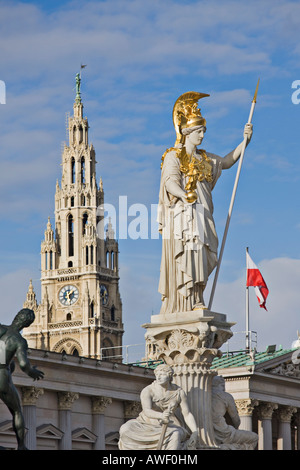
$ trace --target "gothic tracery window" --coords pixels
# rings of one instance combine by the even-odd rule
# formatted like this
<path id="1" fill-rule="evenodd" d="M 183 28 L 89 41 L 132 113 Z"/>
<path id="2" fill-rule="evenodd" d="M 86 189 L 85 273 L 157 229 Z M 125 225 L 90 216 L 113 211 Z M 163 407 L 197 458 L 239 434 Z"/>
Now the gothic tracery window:
<path id="1" fill-rule="evenodd" d="M 73 156 L 71 159 L 71 183 L 74 184 L 75 182 L 75 160 Z"/>
<path id="2" fill-rule="evenodd" d="M 83 156 L 81 159 L 81 183 L 84 184 L 85 182 L 85 160 Z"/>
<path id="3" fill-rule="evenodd" d="M 84 236 L 85 233 L 85 229 L 88 222 L 88 214 L 86 213 L 83 214 L 82 223 L 82 232 Z"/>
<path id="4" fill-rule="evenodd" d="M 70 214 L 68 217 L 68 248 L 69 256 L 73 256 L 74 254 L 74 227 L 73 216 Z"/>

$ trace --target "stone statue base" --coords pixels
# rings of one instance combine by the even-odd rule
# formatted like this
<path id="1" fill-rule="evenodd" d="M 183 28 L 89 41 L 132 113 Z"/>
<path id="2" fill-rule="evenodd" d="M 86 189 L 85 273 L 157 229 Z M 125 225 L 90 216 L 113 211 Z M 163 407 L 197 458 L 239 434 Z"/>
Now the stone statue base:
<path id="1" fill-rule="evenodd" d="M 212 409 L 212 379 L 217 373 L 211 370 L 211 365 L 214 358 L 222 355 L 220 348 L 232 335 L 231 327 L 236 323 L 227 322 L 225 314 L 214 312 L 204 308 L 185 312 L 176 312 L 169 314 L 151 316 L 151 322 L 143 325 L 146 330 L 145 336 L 148 355 L 148 359 L 162 360 L 172 368 L 174 373 L 173 378 L 174 383 L 182 388 L 186 393 L 191 411 L 197 423 L 200 438 L 199 449 L 218 449 L 219 447 L 216 443 L 214 434 L 211 409 Z"/>

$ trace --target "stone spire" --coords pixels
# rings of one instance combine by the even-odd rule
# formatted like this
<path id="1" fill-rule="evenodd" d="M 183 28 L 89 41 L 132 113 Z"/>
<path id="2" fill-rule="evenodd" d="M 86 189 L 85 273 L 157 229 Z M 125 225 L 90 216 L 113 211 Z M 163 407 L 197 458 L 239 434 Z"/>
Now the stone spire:
<path id="1" fill-rule="evenodd" d="M 76 104 L 80 104 L 81 102 L 81 90 L 80 92 L 81 84 L 81 78 L 80 73 L 77 73 L 76 76 L 76 93 L 75 102 Z"/>
<path id="2" fill-rule="evenodd" d="M 115 235 L 111 221 L 111 217 L 109 217 L 109 220 L 106 231 L 106 238 L 112 240 L 116 239 L 115 238 Z"/>
<path id="3" fill-rule="evenodd" d="M 56 181 L 55 192 L 55 217 L 52 226 L 49 218 L 41 246 L 41 302 L 37 309 L 35 324 L 27 328 L 25 334 L 30 348 L 45 348 L 51 350 L 99 358 L 101 347 L 121 346 L 123 332 L 122 315 L 122 305 L 119 292 L 118 261 L 118 242 L 109 237 L 114 236 L 111 226 L 109 236 L 106 240 L 103 221 L 104 215 L 97 209 L 104 206 L 104 194 L 102 180 L 99 189 L 96 180 L 96 156 L 94 147 L 89 142 L 89 127 L 87 117 L 83 117 L 83 105 L 81 97 L 81 76 L 76 74 L 76 93 L 73 105 L 74 114 L 67 118 L 68 141 L 62 146 L 61 179 Z M 113 330 L 106 328 L 114 317 L 118 318 Z M 104 306 L 100 293 L 105 289 L 107 301 Z M 36 304 L 29 293 L 27 301 Z M 53 332 L 62 328 L 59 338 Z"/>
<path id="4" fill-rule="evenodd" d="M 30 280 L 30 282 L 28 290 L 26 295 L 26 299 L 24 303 L 23 304 L 23 308 L 27 308 L 32 310 L 35 312 L 38 306 L 36 298 L 36 295 L 33 288 L 32 280 Z"/>

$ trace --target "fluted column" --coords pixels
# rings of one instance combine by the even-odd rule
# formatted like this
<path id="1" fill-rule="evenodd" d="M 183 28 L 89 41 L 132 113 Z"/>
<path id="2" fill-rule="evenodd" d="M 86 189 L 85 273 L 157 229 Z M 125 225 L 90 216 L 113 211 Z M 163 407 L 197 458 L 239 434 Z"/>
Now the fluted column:
<path id="1" fill-rule="evenodd" d="M 275 403 L 268 402 L 264 403 L 260 403 L 258 410 L 259 414 L 260 423 L 259 424 L 259 433 L 258 450 L 272 450 L 272 417 L 273 413 L 279 406 Z"/>
<path id="2" fill-rule="evenodd" d="M 38 397 L 44 393 L 43 389 L 32 386 L 33 387 L 22 387 L 21 391 L 22 393 L 23 415 L 24 415 L 25 427 L 27 428 L 27 432 L 25 436 L 25 443 L 26 447 L 30 450 L 36 450 L 37 445 L 36 438 L 36 404 Z"/>
<path id="3" fill-rule="evenodd" d="M 210 369 L 210 363 L 191 363 L 189 364 L 175 364 L 173 367 L 173 382 L 184 390 L 186 394 L 190 409 L 191 409 L 195 418 L 199 432 L 200 447 L 216 447 L 213 424 L 211 417 L 212 399 L 212 380 L 216 373 L 216 372 Z"/>
<path id="4" fill-rule="evenodd" d="M 258 406 L 259 402 L 257 400 L 249 399 L 237 399 L 239 400 L 235 400 L 239 416 L 240 416 L 241 422 L 240 426 L 239 428 L 244 430 L 251 431 L 252 431 L 252 416 L 254 408 L 254 407 Z"/>
<path id="5" fill-rule="evenodd" d="M 59 420 L 59 425 L 60 429 L 64 434 L 59 444 L 59 450 L 72 450 L 72 434 L 71 413 L 71 409 L 74 401 L 79 398 L 79 394 L 71 392 L 58 392 L 58 398 Z"/>
<path id="6" fill-rule="evenodd" d="M 283 406 L 278 409 L 279 422 L 278 439 L 278 450 L 291 450 L 291 419 L 293 414 L 297 412 L 297 408 L 290 406 Z"/>
<path id="7" fill-rule="evenodd" d="M 94 444 L 94 450 L 105 450 L 105 418 L 104 413 L 106 408 L 112 403 L 112 399 L 108 397 L 104 397 L 92 397 L 92 405 L 93 427 L 93 433 L 97 436 L 97 440 Z"/>

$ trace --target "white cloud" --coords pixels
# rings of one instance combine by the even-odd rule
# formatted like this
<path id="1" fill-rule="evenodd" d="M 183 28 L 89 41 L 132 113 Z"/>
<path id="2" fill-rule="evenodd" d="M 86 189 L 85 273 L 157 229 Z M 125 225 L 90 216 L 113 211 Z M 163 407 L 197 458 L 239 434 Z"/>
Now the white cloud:
<path id="1" fill-rule="evenodd" d="M 297 213 L 297 194 L 291 175 L 297 178 L 298 153 L 290 149 L 291 142 L 286 130 L 293 127 L 287 117 L 290 112 L 290 84 L 282 84 L 282 79 L 298 71 L 297 58 L 300 52 L 298 37 L 300 15 L 298 2 L 280 0 L 243 2 L 237 1 L 183 2 L 174 0 L 143 2 L 139 0 L 65 2 L 51 14 L 37 6 L 12 1 L 0 2 L 1 30 L 0 34 L 2 73 L 7 86 L 7 105 L 0 107 L 1 149 L 1 203 L 2 225 L 6 231 L 10 220 L 31 223 L 37 212 L 47 218 L 50 209 L 54 209 L 55 178 L 60 178 L 60 141 L 65 139 L 65 111 L 72 111 L 74 76 L 82 62 L 89 66 L 83 71 L 83 99 L 90 126 L 90 141 L 94 143 L 98 161 L 97 174 L 103 176 L 106 203 L 112 202 L 121 194 L 126 194 L 131 202 L 157 202 L 161 153 L 175 142 L 171 116 L 174 100 L 188 87 L 212 94 L 204 108 L 204 114 L 209 120 L 207 136 L 211 151 L 229 145 L 242 138 L 241 110 L 248 118 L 248 108 L 258 76 L 262 77 L 257 119 L 261 134 L 256 133 L 249 150 L 255 157 L 246 159 L 245 166 L 255 161 L 255 190 L 247 204 L 236 207 L 230 237 L 234 232 L 234 222 L 247 223 L 242 239 L 254 238 L 249 222 L 257 220 L 259 211 L 270 221 L 277 220 L 276 231 L 265 220 L 259 221 L 259 232 L 267 235 L 268 245 L 274 246 L 270 257 L 285 254 L 299 256 L 297 239 L 294 244 L 286 241 L 292 232 L 284 221 L 278 222 L 278 200 L 283 204 L 284 215 Z M 153 298 L 157 298 L 157 270 L 149 265 L 144 252 L 125 247 L 119 256 L 127 262 L 122 274 L 124 297 L 124 313 L 132 321 L 149 321 Z M 276 343 L 281 343 L 283 312 L 292 316 L 287 331 L 287 345 L 294 339 L 297 315 L 295 295 L 288 284 L 280 301 L 278 292 L 270 291 L 268 314 L 253 306 L 253 323 L 259 321 L 259 344 L 273 342 L 270 336 L 277 329 Z M 219 284 L 216 303 L 239 320 L 239 327 L 244 321 L 243 276 L 233 283 Z M 221 182 L 216 211 L 226 215 L 222 205 L 226 190 Z M 280 186 L 268 186 L 268 193 L 263 193 L 260 187 L 276 176 L 281 182 Z M 287 257 L 288 266 L 281 265 L 284 286 L 293 266 Z M 15 282 L 22 286 L 26 276 L 20 272 L 15 275 Z M 238 249 L 235 245 L 228 256 L 234 263 Z M 260 329 L 264 319 L 275 327 Z M 285 131 L 280 126 L 280 140 L 274 122 L 279 120 Z M 140 257 L 139 262 L 132 265 L 132 253 Z M 250 184 L 250 178 L 243 172 L 243 184 Z M 280 266 L 270 259 L 265 268 Z M 7 289 L 12 277 L 2 280 Z M 270 155 L 275 155 L 275 164 L 269 165 Z M 239 111 L 238 123 L 234 121 L 235 110 Z M 265 276 L 272 281 L 273 270 Z M 7 251 L 13 250 L 15 246 L 6 246 Z M 297 121 L 296 106 L 292 110 Z M 268 136 L 268 122 L 272 127 Z"/>
<path id="2" fill-rule="evenodd" d="M 275 259 L 267 260 L 257 263 L 268 286 L 269 290 L 269 295 L 267 301 L 267 311 L 259 307 L 253 288 L 249 287 L 250 309 L 250 329 L 256 331 L 258 335 L 258 349 L 263 350 L 267 345 L 272 344 L 282 345 L 285 348 L 289 348 L 294 340 L 297 339 L 297 330 L 300 330 L 299 299 L 300 271 L 300 259 L 277 258 Z M 245 331 L 245 272 L 239 278 L 232 282 L 228 283 L 221 283 L 217 286 L 215 300 L 213 306 L 213 310 L 227 313 L 227 321 L 234 321 L 237 323 L 233 331 Z"/>
<path id="3" fill-rule="evenodd" d="M 10 324 L 17 312 L 23 308 L 23 304 L 26 299 L 26 295 L 30 280 L 35 272 L 25 268 L 23 268 L 10 272 L 0 277 L 0 286 L 1 308 L 0 324 Z M 34 279 L 34 284 L 35 292 L 38 293 L 39 286 L 37 285 L 38 279 Z"/>
<path id="4" fill-rule="evenodd" d="M 257 333 L 257 349 L 263 352 L 268 345 L 275 344 L 284 348 L 290 348 L 292 343 L 297 337 L 297 333 L 300 329 L 299 298 L 300 272 L 300 259 L 277 258 L 257 263 L 269 288 L 269 295 L 267 301 L 267 311 L 259 307 L 253 288 L 249 287 L 250 311 L 250 329 Z M 125 330 L 125 345 L 143 341 L 145 330 L 140 325 L 151 322 L 151 314 L 158 314 L 160 307 L 160 297 L 157 291 L 160 259 L 156 257 L 150 262 L 145 255 L 138 266 L 134 260 L 121 267 L 121 292 L 123 303 Z M 244 270 L 238 278 L 231 282 L 218 282 L 212 307 L 213 311 L 226 314 L 228 322 L 234 322 L 237 324 L 231 329 L 236 334 L 229 343 L 229 349 L 240 349 L 245 348 L 245 337 L 244 332 L 246 327 L 245 312 L 245 284 L 246 274 Z M 208 305 L 213 277 L 212 276 L 205 292 L 205 300 Z M 138 284 L 136 280 L 136 269 L 140 271 Z M 140 265 L 144 266 L 142 273 Z"/>
<path id="5" fill-rule="evenodd" d="M 96 73 L 105 70 L 105 75 L 122 77 L 125 81 L 146 78 L 150 70 L 161 77 L 167 77 L 175 73 L 187 74 L 186 65 L 194 62 L 194 73 L 210 74 L 215 70 L 222 74 L 244 73 L 257 70 L 272 73 L 278 70 L 272 63 L 272 51 L 281 43 L 281 35 L 286 36 L 285 27 L 278 29 L 278 25 L 291 19 L 291 11 L 295 11 L 296 5 L 292 2 L 285 6 L 283 2 L 277 2 L 277 8 L 270 8 L 269 2 L 253 2 L 249 5 L 235 1 L 230 1 L 222 3 L 214 1 L 209 3 L 195 2 L 185 5 L 170 0 L 163 3 L 155 1 L 141 7 L 141 2 L 137 0 L 129 1 L 72 3 L 50 15 L 29 4 L 1 4 L 1 13 L 2 23 L 7 17 L 10 27 L 3 30 L 2 59 L 9 66 L 7 72 L 12 80 L 17 80 L 12 74 L 19 75 L 21 70 L 23 78 L 54 78 L 58 79 L 77 62 L 77 68 L 84 57 Z M 293 15 L 293 23 L 296 27 L 297 21 Z"/>

